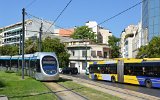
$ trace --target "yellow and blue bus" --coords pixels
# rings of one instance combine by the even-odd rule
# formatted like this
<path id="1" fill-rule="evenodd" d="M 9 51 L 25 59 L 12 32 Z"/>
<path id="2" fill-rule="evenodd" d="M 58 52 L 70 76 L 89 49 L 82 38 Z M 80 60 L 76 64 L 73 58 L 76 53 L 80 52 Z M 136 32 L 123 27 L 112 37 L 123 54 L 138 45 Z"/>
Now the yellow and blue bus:
<path id="1" fill-rule="evenodd" d="M 160 58 L 154 59 L 148 58 L 144 58 L 146 59 L 117 59 L 114 61 L 108 61 L 94 62 L 90 62 L 89 69 L 89 78 L 96 80 L 104 80 L 114 82 L 127 83 L 132 84 L 145 86 L 149 88 L 154 87 L 160 88 Z"/>

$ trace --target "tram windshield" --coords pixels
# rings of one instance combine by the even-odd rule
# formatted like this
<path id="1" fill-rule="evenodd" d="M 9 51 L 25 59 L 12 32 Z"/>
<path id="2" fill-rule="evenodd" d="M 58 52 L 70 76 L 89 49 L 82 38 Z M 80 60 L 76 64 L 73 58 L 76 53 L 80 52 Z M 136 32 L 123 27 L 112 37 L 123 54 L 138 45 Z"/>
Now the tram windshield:
<path id="1" fill-rule="evenodd" d="M 44 56 L 42 59 L 42 67 L 45 73 L 51 75 L 56 73 L 57 71 L 57 60 L 52 56 Z"/>

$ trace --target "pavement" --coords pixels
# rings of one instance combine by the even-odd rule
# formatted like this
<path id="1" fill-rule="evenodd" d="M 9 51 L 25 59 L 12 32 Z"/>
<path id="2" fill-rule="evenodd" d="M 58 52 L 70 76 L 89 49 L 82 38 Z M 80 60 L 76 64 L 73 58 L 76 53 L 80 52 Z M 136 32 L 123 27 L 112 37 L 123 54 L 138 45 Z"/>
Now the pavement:
<path id="1" fill-rule="evenodd" d="M 110 94 L 121 98 L 127 100 L 160 100 L 160 98 L 158 97 L 145 94 L 138 92 L 132 91 L 127 89 L 117 88 L 119 87 L 110 86 L 95 82 L 83 79 L 70 76 L 64 75 L 61 74 L 60 76 L 64 78 L 70 79 L 77 83 L 85 86 L 91 88 L 95 89 L 99 91 L 103 91 L 102 92 Z"/>
<path id="2" fill-rule="evenodd" d="M 0 100 L 8 100 L 8 98 L 6 96 L 2 95 L 0 95 Z"/>

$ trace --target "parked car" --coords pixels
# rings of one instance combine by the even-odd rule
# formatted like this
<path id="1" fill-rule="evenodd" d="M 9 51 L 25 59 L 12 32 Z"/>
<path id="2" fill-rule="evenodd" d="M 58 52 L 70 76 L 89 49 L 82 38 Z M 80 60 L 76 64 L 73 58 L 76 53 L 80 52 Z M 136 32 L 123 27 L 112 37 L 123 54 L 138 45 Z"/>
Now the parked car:
<path id="1" fill-rule="evenodd" d="M 61 73 L 64 74 L 78 74 L 78 69 L 75 67 L 65 67 L 67 68 L 63 68 Z"/>

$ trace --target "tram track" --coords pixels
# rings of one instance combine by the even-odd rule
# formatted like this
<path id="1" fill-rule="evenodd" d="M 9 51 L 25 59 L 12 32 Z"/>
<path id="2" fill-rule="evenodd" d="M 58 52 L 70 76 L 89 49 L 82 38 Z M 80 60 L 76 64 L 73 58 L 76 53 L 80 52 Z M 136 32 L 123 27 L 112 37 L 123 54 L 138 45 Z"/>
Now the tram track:
<path id="1" fill-rule="evenodd" d="M 71 99 L 76 98 L 76 100 L 89 100 L 89 99 L 82 95 L 72 90 L 75 90 L 73 89 L 68 88 L 63 85 L 56 82 L 43 82 L 44 85 L 55 95 L 56 95 L 56 96 L 58 100 L 67 100 Z"/>
<path id="2" fill-rule="evenodd" d="M 83 85 L 99 90 L 103 91 L 101 92 L 106 92 L 112 95 L 118 96 L 119 97 L 123 99 L 128 99 L 126 100 L 133 98 L 131 99 L 142 100 L 160 100 L 160 98 L 153 96 L 152 96 L 145 94 L 129 90 L 125 89 L 121 89 L 116 87 L 110 86 L 105 85 L 98 82 L 90 81 L 88 80 L 75 77 L 63 75 L 60 75 L 64 78 L 66 78 L 71 79 L 75 82 L 79 84 L 80 83 Z"/>

